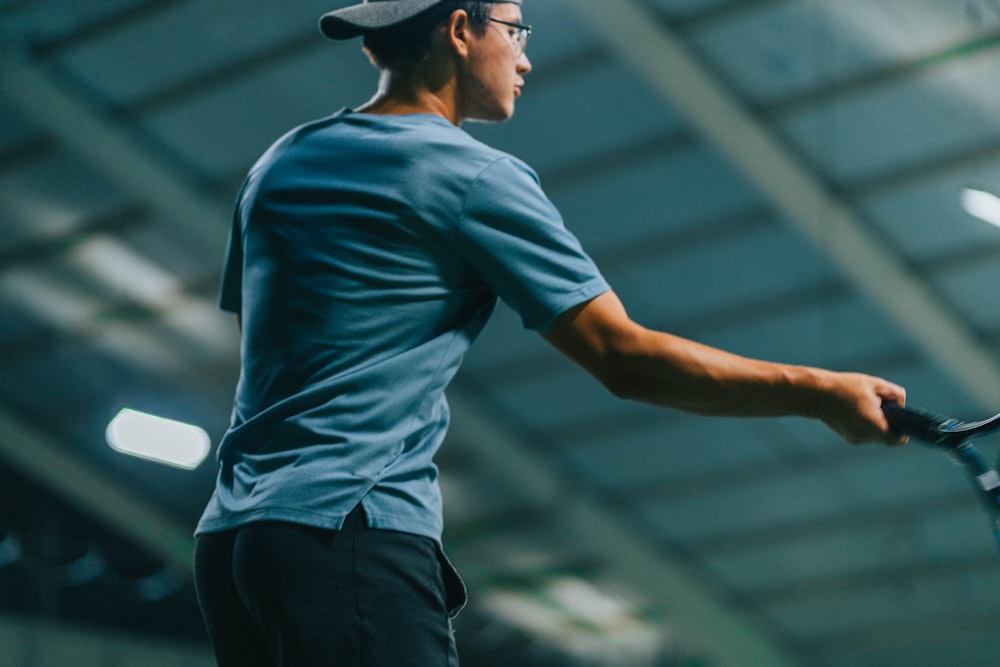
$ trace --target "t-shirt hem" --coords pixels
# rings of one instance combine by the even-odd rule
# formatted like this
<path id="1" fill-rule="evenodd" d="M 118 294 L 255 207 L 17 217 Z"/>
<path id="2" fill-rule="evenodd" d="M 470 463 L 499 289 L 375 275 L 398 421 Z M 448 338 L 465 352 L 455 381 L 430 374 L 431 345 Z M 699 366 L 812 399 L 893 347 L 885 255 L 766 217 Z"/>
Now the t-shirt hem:
<path id="1" fill-rule="evenodd" d="M 235 529 L 250 523 L 265 521 L 273 521 L 299 524 L 323 529 L 340 530 L 347 514 L 331 514 L 305 511 L 301 509 L 279 508 L 259 508 L 251 511 L 227 514 L 226 516 L 214 519 L 202 519 L 197 526 L 194 533 L 196 537 L 203 534 L 219 532 Z"/>
<path id="2" fill-rule="evenodd" d="M 217 519 L 204 519 L 200 521 L 194 533 L 195 537 L 206 534 L 222 532 L 239 528 L 250 523 L 271 521 L 291 523 L 329 530 L 340 530 L 349 511 L 342 514 L 331 514 L 283 508 L 260 508 L 252 511 L 231 514 Z M 389 530 L 427 537 L 438 543 L 441 542 L 442 528 L 439 524 L 417 520 L 412 518 L 377 512 L 364 507 L 369 527 L 381 530 Z"/>
<path id="3" fill-rule="evenodd" d="M 417 535 L 429 538 L 440 544 L 441 540 L 442 530 L 440 526 L 395 515 L 370 513 L 366 507 L 366 513 L 369 527 L 381 530 L 388 530 Z"/>

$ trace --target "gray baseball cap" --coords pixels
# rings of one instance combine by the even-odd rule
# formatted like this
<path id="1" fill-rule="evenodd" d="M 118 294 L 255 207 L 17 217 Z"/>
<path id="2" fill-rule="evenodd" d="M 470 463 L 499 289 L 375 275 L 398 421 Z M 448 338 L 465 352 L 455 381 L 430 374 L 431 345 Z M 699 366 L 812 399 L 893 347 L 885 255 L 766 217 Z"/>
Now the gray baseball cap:
<path id="1" fill-rule="evenodd" d="M 367 31 L 390 27 L 403 22 L 438 4 L 444 0 L 364 0 L 364 2 L 326 13 L 319 20 L 320 31 L 328 38 L 338 40 L 353 38 Z M 489 2 L 506 2 L 520 5 L 522 0 L 483 0 Z"/>

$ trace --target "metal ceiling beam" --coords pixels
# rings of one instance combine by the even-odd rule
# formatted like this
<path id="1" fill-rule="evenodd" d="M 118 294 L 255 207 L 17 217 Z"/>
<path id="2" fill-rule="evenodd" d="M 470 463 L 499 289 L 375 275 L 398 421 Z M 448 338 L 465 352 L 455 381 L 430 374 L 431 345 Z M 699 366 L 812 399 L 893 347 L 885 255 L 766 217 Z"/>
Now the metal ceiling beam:
<path id="1" fill-rule="evenodd" d="M 723 151 L 744 174 L 798 229 L 824 251 L 850 281 L 891 316 L 930 358 L 936 360 L 983 409 L 993 411 L 1000 391 L 1000 364 L 985 345 L 900 261 L 899 257 L 877 239 L 845 201 L 828 192 L 820 178 L 809 170 L 764 124 L 743 108 L 738 99 L 689 51 L 682 39 L 640 0 L 579 0 L 566 4 L 586 19 L 611 49 L 656 92 Z"/>

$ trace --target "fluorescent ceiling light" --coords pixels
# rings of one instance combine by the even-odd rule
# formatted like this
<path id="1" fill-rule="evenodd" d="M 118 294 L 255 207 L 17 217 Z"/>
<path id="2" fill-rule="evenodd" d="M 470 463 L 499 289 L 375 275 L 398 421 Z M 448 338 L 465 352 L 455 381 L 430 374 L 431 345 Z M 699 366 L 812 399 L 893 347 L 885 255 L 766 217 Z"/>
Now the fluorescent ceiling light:
<path id="1" fill-rule="evenodd" d="M 210 439 L 207 433 L 199 427 L 126 408 L 120 411 L 108 425 L 106 431 L 107 442 L 116 451 L 172 466 L 190 470 L 196 468 L 208 454 L 210 447 Z"/>
<path id="2" fill-rule="evenodd" d="M 564 609 L 571 610 L 582 618 L 601 627 L 610 628 L 621 626 L 624 620 L 630 620 L 631 612 L 625 602 L 600 590 L 591 584 L 576 578 L 566 576 L 553 579 L 548 587 L 548 595 Z"/>
<path id="3" fill-rule="evenodd" d="M 961 204 L 964 210 L 971 215 L 993 225 L 1000 227 L 1000 198 L 993 194 L 985 191 L 969 188 L 963 188 L 960 197 Z"/>
<path id="4" fill-rule="evenodd" d="M 670 647 L 667 630 L 652 622 L 625 600 L 608 594 L 589 582 L 570 576 L 556 576 L 528 590 L 492 589 L 480 594 L 480 603 L 499 619 L 515 627 L 528 630 L 541 641 L 560 651 L 608 666 L 650 665 Z"/>
<path id="5" fill-rule="evenodd" d="M 82 270 L 97 280 L 113 293 L 125 295 L 149 307 L 162 308 L 180 291 L 181 285 L 176 278 L 119 241 L 107 235 L 97 235 L 88 239 L 73 250 L 70 256 Z"/>

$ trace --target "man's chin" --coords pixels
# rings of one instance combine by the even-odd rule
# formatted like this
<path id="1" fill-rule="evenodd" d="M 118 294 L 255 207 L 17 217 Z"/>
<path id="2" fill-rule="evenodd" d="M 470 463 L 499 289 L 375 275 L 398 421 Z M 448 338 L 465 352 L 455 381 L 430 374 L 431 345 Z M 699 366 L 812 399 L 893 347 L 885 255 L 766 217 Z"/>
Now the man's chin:
<path id="1" fill-rule="evenodd" d="M 464 122 L 491 124 L 501 123 L 506 121 L 513 117 L 514 113 L 513 104 L 510 109 L 491 114 L 484 114 L 480 116 L 464 118 Z"/>

